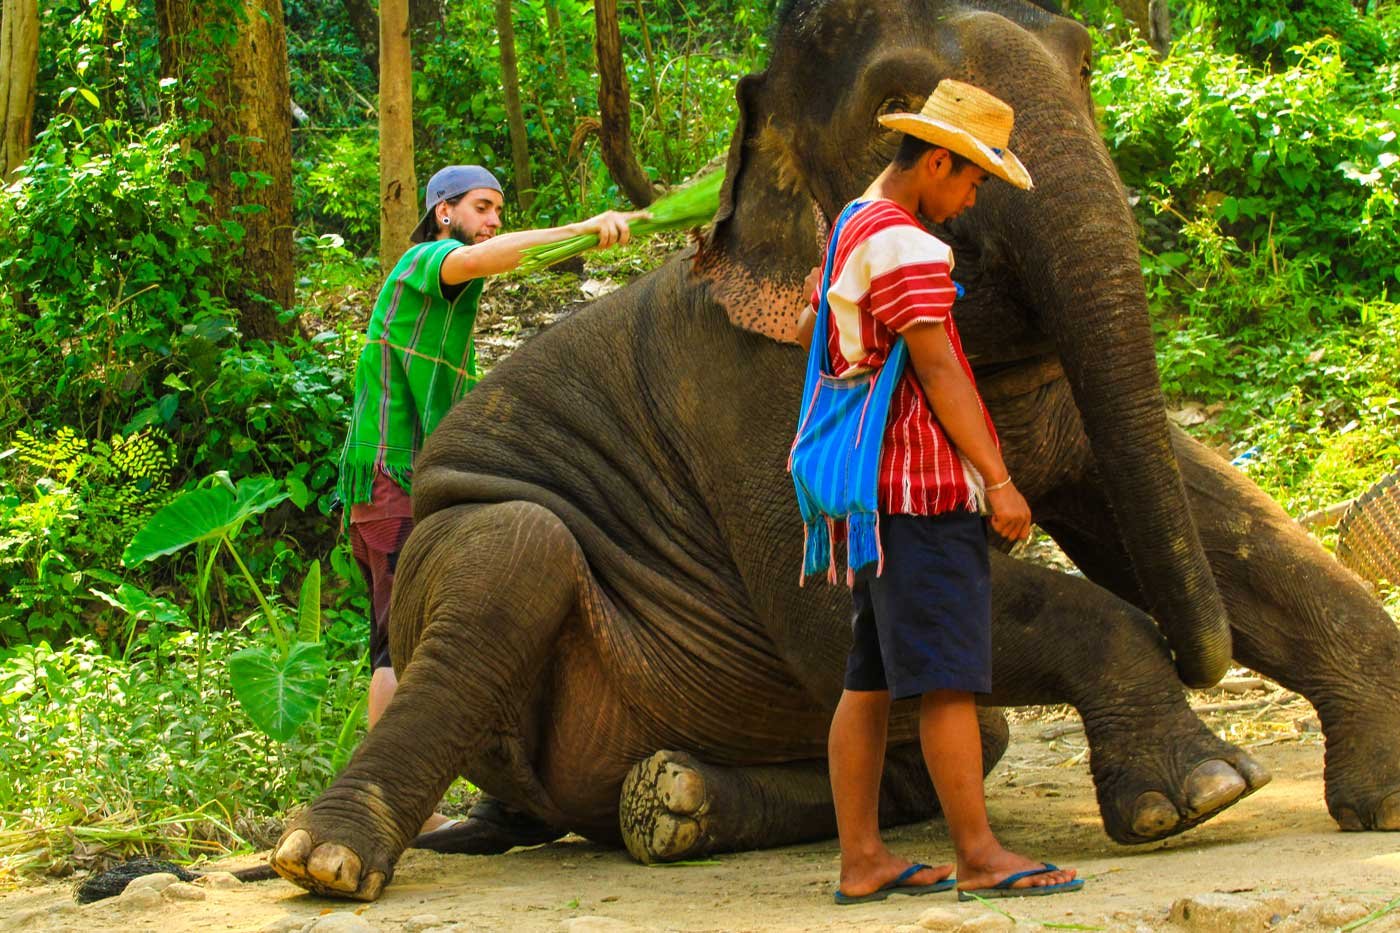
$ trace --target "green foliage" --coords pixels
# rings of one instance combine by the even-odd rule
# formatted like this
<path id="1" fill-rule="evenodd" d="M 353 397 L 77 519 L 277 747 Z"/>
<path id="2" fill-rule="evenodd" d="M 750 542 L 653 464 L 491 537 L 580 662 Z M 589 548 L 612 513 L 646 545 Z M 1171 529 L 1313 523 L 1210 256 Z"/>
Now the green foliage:
<path id="1" fill-rule="evenodd" d="M 0 602 L 0 644 L 13 644 L 39 638 L 60 638 L 82 633 L 80 604 L 91 599 L 88 588 L 93 575 L 88 571 L 116 552 L 144 514 L 166 498 L 174 456 L 169 439 L 154 429 L 91 443 L 66 426 L 43 440 L 21 430 L 4 460 L 11 465 L 19 481 L 13 484 L 0 477 L 0 580 L 11 597 Z"/>
<path id="2" fill-rule="evenodd" d="M 296 213 L 301 223 L 310 225 L 314 228 L 335 230 L 360 254 L 373 253 L 378 247 L 380 214 L 378 166 L 378 137 L 371 126 L 367 125 L 346 131 L 299 140 L 294 179 L 294 194 Z"/>
<path id="3" fill-rule="evenodd" d="M 1224 19 L 1214 32 L 1202 26 L 1178 36 L 1170 58 L 1159 62 L 1141 42 L 1130 41 L 1099 56 L 1096 90 L 1108 143 L 1136 202 L 1143 229 L 1143 268 L 1159 337 L 1159 364 L 1168 397 L 1212 403 L 1215 416 L 1197 430 L 1205 440 L 1231 452 L 1253 451 L 1242 467 L 1295 514 L 1354 496 L 1393 467 L 1400 449 L 1400 387 L 1389 363 L 1400 349 L 1400 308 L 1388 299 L 1400 274 L 1400 148 L 1399 65 L 1371 58 L 1343 40 L 1325 37 L 1300 45 L 1267 68 L 1229 49 Z"/>
<path id="4" fill-rule="evenodd" d="M 15 871 L 41 870 L 153 852 L 188 858 L 271 844 L 276 817 L 329 782 L 363 734 L 363 706 L 368 677 L 360 647 L 345 656 L 345 644 L 332 646 L 340 660 L 329 670 L 329 685 L 315 715 L 286 744 L 273 744 L 250 726 L 233 703 L 228 673 L 230 659 L 251 637 L 238 631 L 212 633 L 202 648 L 192 632 L 181 629 L 162 643 L 159 651 L 142 651 L 128 661 L 110 656 L 91 639 L 77 638 L 57 649 L 42 641 L 0 652 L 0 705 L 6 725 L 0 734 L 0 846 L 0 879 Z M 195 674 L 201 660 L 206 674 L 202 681 Z"/>
<path id="5" fill-rule="evenodd" d="M 1101 59 L 1096 88 L 1102 108 L 1106 134 L 1126 183 L 1144 193 L 1166 214 L 1154 226 L 1163 232 L 1148 240 L 1154 252 L 1186 252 L 1172 235 L 1179 222 L 1213 225 L 1244 249 L 1269 249 L 1289 259 L 1305 251 L 1326 257 L 1333 277 L 1350 282 L 1395 280 L 1400 246 L 1400 146 L 1395 135 L 1400 123 L 1400 67 L 1390 63 L 1363 75 L 1352 69 L 1333 40 L 1321 39 L 1300 49 L 1297 63 L 1277 73 L 1256 68 L 1237 56 L 1217 52 L 1200 32 L 1180 37 L 1171 57 L 1160 64 L 1144 46 L 1127 46 Z M 1207 242 L 1196 251 L 1207 273 L 1218 267 L 1219 251 Z M 1196 238 L 1187 230 L 1181 239 L 1189 246 Z"/>
<path id="6" fill-rule="evenodd" d="M 711 155 L 724 150 L 734 118 L 733 84 L 742 73 L 760 67 L 771 10 L 749 4 L 690 0 L 673 4 L 623 4 L 620 26 L 633 105 L 633 137 L 640 162 L 653 178 L 664 185 L 679 184 L 697 172 Z M 512 4 L 521 88 L 536 197 L 529 213 L 509 211 L 505 222 L 514 228 L 563 222 L 623 204 L 598 153 L 592 4 L 584 0 L 526 0 Z M 298 167 L 296 213 L 303 230 L 340 233 L 356 252 L 370 250 L 377 241 L 379 210 L 372 111 L 361 103 L 373 94 L 359 57 L 343 53 L 350 32 L 343 6 L 329 0 L 289 5 L 288 21 L 305 24 L 292 45 L 293 61 L 317 80 L 300 85 L 294 72 L 294 96 L 317 120 L 293 133 Z M 493 4 L 448 4 L 443 25 L 415 37 L 414 112 L 417 174 L 421 182 L 444 164 L 474 162 L 489 166 L 504 181 L 508 205 L 518 204 L 505 116 Z M 550 6 L 557 11 L 557 24 L 551 25 Z"/>
<path id="7" fill-rule="evenodd" d="M 208 558 L 197 562 L 201 569 L 196 582 L 196 601 L 202 608 L 208 604 L 207 590 L 219 551 L 226 550 L 243 575 L 257 601 L 275 646 L 253 645 L 228 657 L 228 670 L 234 694 L 254 722 L 269 737 L 285 743 L 316 710 L 326 687 L 327 662 L 320 636 L 320 563 L 314 561 L 303 586 L 294 626 L 289 634 L 274 603 L 267 599 L 232 542 L 247 521 L 289 497 L 278 482 L 266 478 L 247 480 L 235 487 L 225 479 L 216 485 L 188 490 L 155 514 L 132 540 L 122 556 L 128 566 L 177 552 L 193 544 L 209 544 Z"/>
<path id="8" fill-rule="evenodd" d="M 1282 63 L 1296 55 L 1296 49 L 1323 36 L 1336 37 L 1347 54 L 1347 58 L 1359 66 L 1367 66 L 1383 61 L 1391 50 L 1391 41 L 1374 18 L 1366 16 L 1353 0 L 1210 0 L 1196 3 L 1191 10 L 1192 25 L 1214 21 L 1221 47 L 1250 57 L 1259 62 Z"/>

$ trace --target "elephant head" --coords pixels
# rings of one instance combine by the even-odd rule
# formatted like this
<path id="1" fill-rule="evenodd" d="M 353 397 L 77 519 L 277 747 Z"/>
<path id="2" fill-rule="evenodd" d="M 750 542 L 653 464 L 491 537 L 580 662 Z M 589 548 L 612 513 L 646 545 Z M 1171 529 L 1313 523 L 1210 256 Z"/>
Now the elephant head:
<path id="1" fill-rule="evenodd" d="M 1183 681 L 1194 686 L 1215 683 L 1232 657 L 1228 620 L 1195 528 L 1169 437 L 1139 261 L 1136 228 L 1124 190 L 1096 128 L 1089 92 L 1090 38 L 1080 25 L 1023 0 L 906 0 L 872 5 L 861 0 L 788 0 L 779 14 L 769 68 L 739 83 L 740 122 L 731 145 L 720 213 L 694 265 L 736 325 L 782 341 L 792 340 L 805 272 L 818 261 L 824 223 L 864 187 L 891 157 L 897 138 L 876 123 L 880 113 L 920 109 L 924 96 L 944 77 L 983 86 L 1015 107 L 1016 125 L 1011 144 L 1035 179 L 1035 191 L 1025 193 L 995 182 L 983 186 L 976 209 L 937 233 L 954 244 L 959 279 L 971 273 L 977 288 L 996 292 L 996 340 L 973 364 L 1011 366 L 1040 354 L 1056 354 L 1067 377 L 1146 605 L 1165 632 Z"/>

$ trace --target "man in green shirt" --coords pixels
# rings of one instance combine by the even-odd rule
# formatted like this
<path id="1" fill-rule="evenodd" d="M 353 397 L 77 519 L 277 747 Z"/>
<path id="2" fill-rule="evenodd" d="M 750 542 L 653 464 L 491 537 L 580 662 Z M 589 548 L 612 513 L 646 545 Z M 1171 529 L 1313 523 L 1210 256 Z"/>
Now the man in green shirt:
<path id="1" fill-rule="evenodd" d="M 370 589 L 373 609 L 370 645 L 372 673 L 368 703 L 369 725 L 375 726 L 398 686 L 388 651 L 389 603 L 398 554 L 412 527 L 411 484 L 412 460 L 445 413 L 478 381 L 472 332 L 485 277 L 511 271 L 521 262 L 523 250 L 581 234 L 597 234 L 600 248 L 628 242 L 628 222 L 640 214 L 606 212 L 576 224 L 499 235 L 503 197 L 500 182 L 483 166 L 448 166 L 432 176 L 425 190 L 426 212 L 411 235 L 414 244 L 392 269 L 377 299 L 357 367 L 352 420 L 341 458 L 337 494 L 346 508 L 353 553 Z M 425 832 L 439 827 L 446 819 L 435 813 L 424 826 Z"/>

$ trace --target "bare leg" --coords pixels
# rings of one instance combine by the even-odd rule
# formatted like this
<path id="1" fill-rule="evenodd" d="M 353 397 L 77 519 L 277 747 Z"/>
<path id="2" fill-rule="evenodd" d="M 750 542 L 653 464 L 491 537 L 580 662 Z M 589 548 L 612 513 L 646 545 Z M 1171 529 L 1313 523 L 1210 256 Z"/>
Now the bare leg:
<path id="1" fill-rule="evenodd" d="M 883 772 L 890 703 L 889 691 L 844 691 L 833 717 L 828 746 L 830 776 L 841 850 L 840 891 L 851 898 L 871 893 L 895 879 L 913 863 L 887 850 L 879 834 L 879 793 Z M 912 885 L 929 885 L 952 875 L 951 864 L 917 872 L 905 882 Z M 974 779 L 980 790 L 981 739 L 973 709 L 972 739 L 976 744 L 977 774 Z"/>
<path id="2" fill-rule="evenodd" d="M 961 691 L 935 690 L 923 695 L 920 713 L 920 739 L 926 762 L 947 821 L 957 856 L 958 887 L 965 890 L 991 887 L 1014 873 L 1041 868 L 1043 864 L 1004 849 L 991 831 L 987 815 L 983 785 L 982 746 L 973 694 Z M 1018 888 L 1058 884 L 1072 880 L 1077 873 L 1071 868 L 1022 878 L 1012 886 Z M 843 865 L 845 859 L 843 831 Z"/>

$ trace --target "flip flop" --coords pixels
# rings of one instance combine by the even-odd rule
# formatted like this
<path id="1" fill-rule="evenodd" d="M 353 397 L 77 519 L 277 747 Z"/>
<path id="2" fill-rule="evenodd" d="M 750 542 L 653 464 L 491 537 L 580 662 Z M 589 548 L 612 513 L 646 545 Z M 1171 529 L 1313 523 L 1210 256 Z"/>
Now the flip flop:
<path id="1" fill-rule="evenodd" d="M 1076 878 L 1070 881 L 1052 885 L 1032 886 L 1018 888 L 1012 887 L 1016 882 L 1024 878 L 1057 871 L 1057 865 L 1046 862 L 1042 868 L 1023 871 L 1008 876 L 990 888 L 959 891 L 958 897 L 959 901 L 969 901 L 981 898 L 998 898 L 1043 896 L 1078 891 L 1084 886 L 1084 880 Z"/>
<path id="2" fill-rule="evenodd" d="M 931 884 L 916 885 L 902 884 L 918 872 L 933 867 L 920 863 L 911 866 L 890 882 L 875 891 L 865 895 L 855 896 L 846 895 L 838 888 L 834 894 L 835 903 L 844 906 L 881 901 L 893 894 L 902 894 L 917 896 L 951 890 L 956 884 L 956 879 L 951 877 L 940 880 Z"/>

